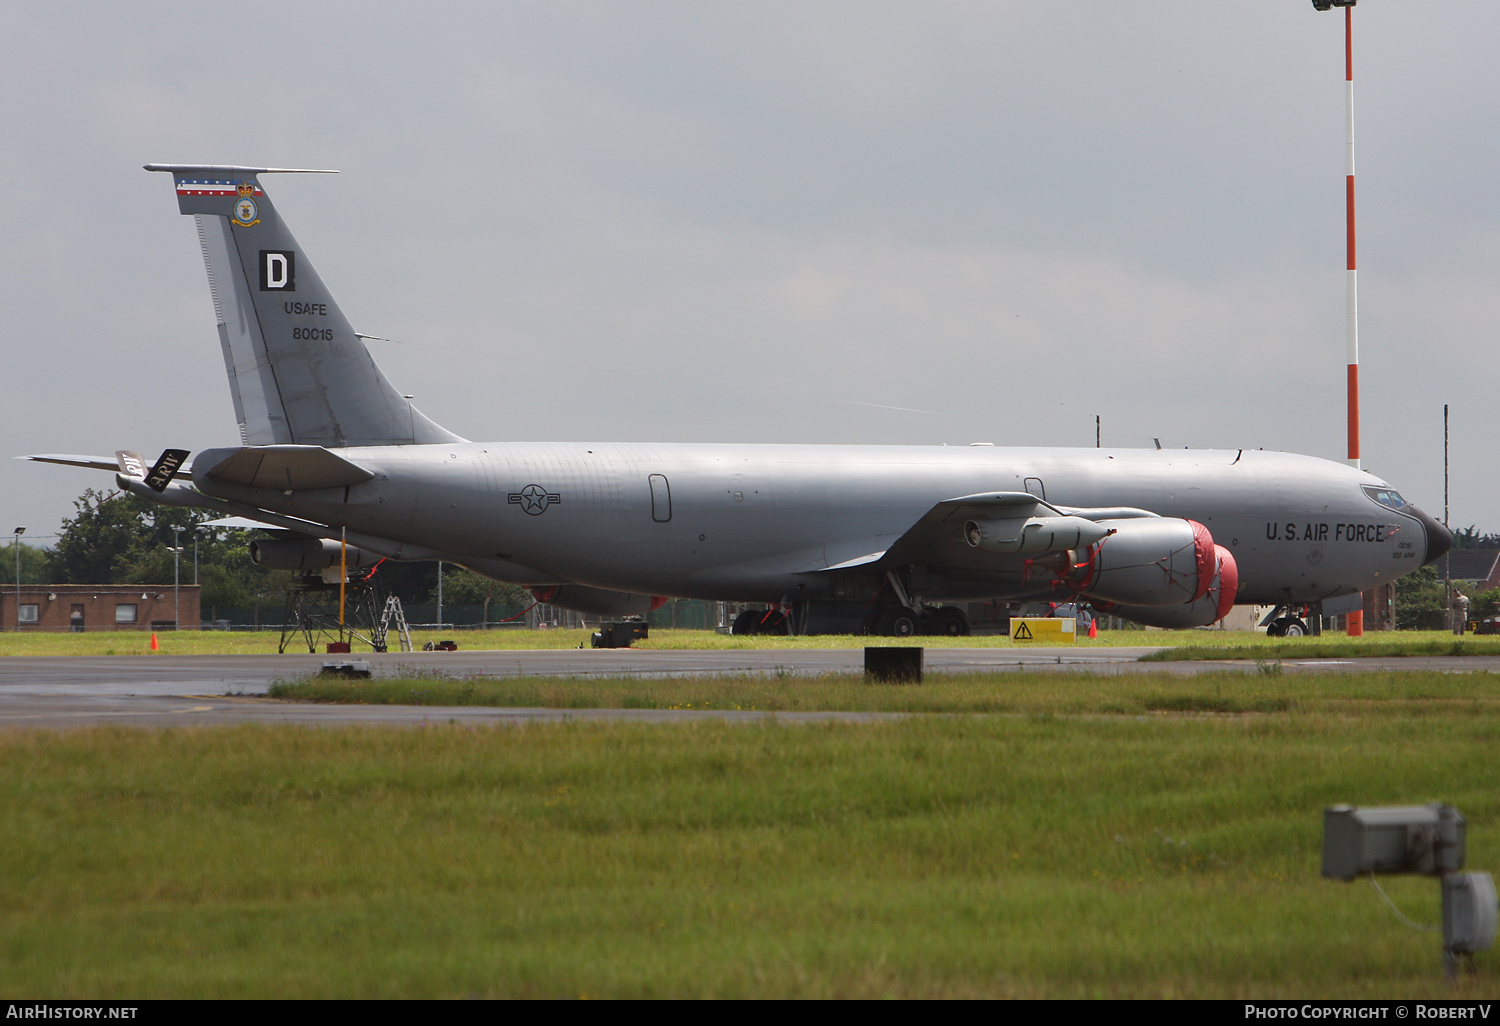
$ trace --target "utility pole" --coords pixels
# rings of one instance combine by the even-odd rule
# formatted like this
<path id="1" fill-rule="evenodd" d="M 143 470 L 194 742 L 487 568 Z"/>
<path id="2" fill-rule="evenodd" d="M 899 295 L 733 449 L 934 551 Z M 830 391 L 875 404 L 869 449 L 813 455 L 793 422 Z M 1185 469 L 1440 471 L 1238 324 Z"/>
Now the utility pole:
<path id="1" fill-rule="evenodd" d="M 437 566 L 437 604 L 436 617 L 439 629 L 441 629 L 443 624 L 443 561 L 439 560 Z"/>
<path id="2" fill-rule="evenodd" d="M 1445 403 L 1443 409 L 1444 471 L 1444 515 L 1443 522 L 1445 529 L 1449 527 L 1449 405 Z M 1449 621 L 1448 626 L 1451 630 L 1453 592 L 1451 574 L 1450 554 L 1445 551 L 1444 558 L 1445 610 Z"/>

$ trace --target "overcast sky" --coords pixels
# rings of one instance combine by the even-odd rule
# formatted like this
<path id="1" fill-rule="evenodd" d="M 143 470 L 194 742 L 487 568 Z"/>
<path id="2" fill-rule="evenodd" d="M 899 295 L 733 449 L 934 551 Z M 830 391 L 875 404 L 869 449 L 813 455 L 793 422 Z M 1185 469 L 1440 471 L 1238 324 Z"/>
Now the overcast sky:
<path id="1" fill-rule="evenodd" d="M 370 343 L 387 376 L 437 422 L 475 440 L 688 440 L 1092 445 L 1098 413 L 1105 446 L 1267 447 L 1341 459 L 1345 449 L 1343 17 L 1300 0 L 845 3 L 445 3 L 65 4 L 12 1 L 0 7 L 0 452 L 155 453 L 238 441 L 192 219 L 177 214 L 169 178 L 140 170 L 146 161 L 340 168 L 340 176 L 265 176 L 268 191 L 357 330 L 401 341 Z M 1500 273 L 1500 201 L 1495 190 L 1500 4 L 1469 0 L 1433 5 L 1366 0 L 1355 11 L 1364 465 L 1442 517 L 1442 404 L 1453 406 L 1452 523 L 1500 532 L 1495 426 Z M 44 543 L 85 487 L 112 485 L 109 474 L 0 459 L 0 537 L 23 524 Z"/>

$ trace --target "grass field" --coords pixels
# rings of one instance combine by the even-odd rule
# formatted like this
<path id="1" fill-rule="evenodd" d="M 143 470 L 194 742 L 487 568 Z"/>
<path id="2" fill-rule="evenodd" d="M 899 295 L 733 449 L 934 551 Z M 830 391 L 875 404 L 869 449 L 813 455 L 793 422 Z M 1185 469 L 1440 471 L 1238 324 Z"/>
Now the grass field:
<path id="1" fill-rule="evenodd" d="M 1344 658 L 1396 654 L 1500 654 L 1500 637 L 1467 637 L 1461 640 L 1446 632 L 1371 633 L 1359 638 L 1327 635 L 1323 638 L 1280 639 L 1250 632 L 1189 630 L 1185 631 L 1102 631 L 1097 639 L 1081 638 L 1074 647 L 1165 646 L 1179 650 L 1172 658 L 1308 658 L 1325 654 Z M 0 656 L 50 656 L 188 654 L 275 654 L 280 632 L 158 631 L 159 652 L 150 652 L 150 632 L 33 633 L 0 630 Z M 658 629 L 635 646 L 646 649 L 789 650 L 920 644 L 930 648 L 1010 647 L 1013 643 L 1005 636 L 903 639 L 854 636 L 738 637 L 707 631 Z M 415 646 L 451 637 L 464 650 L 558 649 L 588 647 L 591 631 L 502 629 L 485 631 L 414 632 Z M 293 643 L 287 651 L 307 651 Z"/>
<path id="2" fill-rule="evenodd" d="M 1017 670 L 985 673 L 929 674 L 922 685 L 871 684 L 860 675 L 748 675 L 666 679 L 525 677 L 495 678 L 440 675 L 352 681 L 328 677 L 274 683 L 268 691 L 270 697 L 296 701 L 437 706 L 758 710 L 763 711 L 854 711 L 1052 715 L 1134 715 L 1158 713 L 1291 713 L 1299 715 L 1359 715 L 1374 709 L 1419 716 L 1460 707 L 1477 716 L 1500 715 L 1500 674 L 1424 671 L 1324 674 L 1283 674 L 1275 663 L 1264 663 L 1258 673 L 1226 672 L 1185 677 L 1167 672 L 1115 675 Z"/>
<path id="3" fill-rule="evenodd" d="M 1150 680 L 1011 674 L 1000 684 L 1017 715 L 923 716 L 864 724 L 781 725 L 575 723 L 474 729 L 440 723 L 415 730 L 264 727 L 0 732 L 0 991 L 30 997 L 798 996 L 803 997 L 1496 997 L 1500 984 L 1492 953 L 1453 991 L 1442 978 L 1437 939 L 1399 925 L 1368 886 L 1318 877 L 1322 807 L 1450 800 L 1468 817 L 1470 868 L 1500 869 L 1500 778 L 1495 676 L 1422 674 L 1297 677 L 1264 674 Z M 1389 877 L 1386 889 L 1411 918 L 1433 923 L 1439 915 L 1435 881 Z M 936 687 L 877 687 L 830 681 L 821 701 L 856 686 L 872 694 L 934 694 Z M 1217 714 L 1228 696 L 1251 713 Z M 676 682 L 679 701 L 705 682 Z"/>

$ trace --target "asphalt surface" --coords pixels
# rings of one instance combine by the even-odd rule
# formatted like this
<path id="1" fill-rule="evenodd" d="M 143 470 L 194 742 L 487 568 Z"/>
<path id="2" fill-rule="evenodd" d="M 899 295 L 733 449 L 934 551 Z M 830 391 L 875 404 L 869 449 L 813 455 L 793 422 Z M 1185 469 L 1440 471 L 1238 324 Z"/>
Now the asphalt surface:
<path id="1" fill-rule="evenodd" d="M 897 714 L 857 713 L 770 713 L 730 711 L 605 709 L 567 710 L 516 708 L 319 705 L 283 702 L 262 697 L 271 682 L 310 676 L 330 660 L 353 659 L 369 662 L 376 677 L 436 671 L 457 675 L 646 677 L 754 674 L 814 674 L 863 671 L 862 649 L 790 650 L 674 651 L 591 650 L 479 651 L 358 654 L 348 657 L 316 655 L 19 657 L 0 658 L 0 727 L 60 727 L 108 724 L 150 726 L 260 722 L 409 725 L 446 721 L 500 723 L 599 719 L 663 722 L 709 719 L 736 721 L 773 717 L 786 722 L 829 720 L 867 721 Z M 928 674 L 1028 669 L 1108 674 L 1165 672 L 1189 675 L 1207 671 L 1255 672 L 1260 664 L 1251 660 L 1139 663 L 1150 647 L 1072 649 L 927 649 L 923 660 Z M 1500 657 L 1406 657 L 1347 660 L 1287 660 L 1282 671 L 1291 674 L 1364 670 L 1500 671 Z"/>

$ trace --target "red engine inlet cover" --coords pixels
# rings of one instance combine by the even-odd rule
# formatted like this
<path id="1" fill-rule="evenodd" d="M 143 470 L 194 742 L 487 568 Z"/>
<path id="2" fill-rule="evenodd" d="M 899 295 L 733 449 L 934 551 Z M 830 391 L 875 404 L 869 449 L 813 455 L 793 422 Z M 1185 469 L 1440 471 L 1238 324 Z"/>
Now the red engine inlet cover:
<path id="1" fill-rule="evenodd" d="M 1238 590 L 1238 575 L 1237 564 L 1232 554 L 1222 546 L 1214 545 L 1215 551 L 1218 561 L 1218 600 L 1215 621 L 1223 619 L 1230 611 L 1234 603 Z"/>
<path id="2" fill-rule="evenodd" d="M 1193 531 L 1197 570 L 1197 578 L 1196 591 L 1191 600 L 1196 601 L 1204 596 L 1212 586 L 1217 558 L 1216 549 L 1228 556 L 1224 550 L 1216 545 L 1209 530 L 1202 524 L 1196 521 L 1187 520 Z"/>

